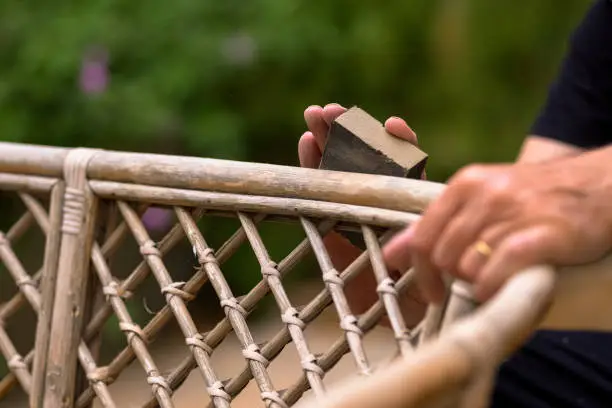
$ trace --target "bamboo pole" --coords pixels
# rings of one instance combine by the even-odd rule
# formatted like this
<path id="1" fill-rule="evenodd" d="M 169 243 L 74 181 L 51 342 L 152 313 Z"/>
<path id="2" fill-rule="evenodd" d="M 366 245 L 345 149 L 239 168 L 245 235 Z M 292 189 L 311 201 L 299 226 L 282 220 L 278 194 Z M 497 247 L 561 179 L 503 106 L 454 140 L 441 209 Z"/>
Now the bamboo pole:
<path id="1" fill-rule="evenodd" d="M 476 309 L 477 305 L 473 297 L 471 285 L 463 281 L 455 280 L 451 285 L 449 299 L 445 311 L 441 326 L 441 331 L 442 333 L 457 320 L 468 315 Z"/>
<path id="2" fill-rule="evenodd" d="M 95 151 L 87 167 L 87 178 L 92 179 L 177 188 L 196 189 L 241 194 L 297 198 L 376 207 L 386 209 L 420 212 L 443 191 L 444 185 L 432 182 L 377 175 L 350 173 L 276 165 L 191 157 L 105 151 Z M 0 164 L 0 172 L 42 175 L 61 177 L 63 162 L 70 149 L 8 143 L 0 143 L 0 151 L 4 154 Z"/>
<path id="3" fill-rule="evenodd" d="M 207 190 L 221 192 L 309 199 L 406 211 L 421 211 L 443 190 L 444 184 L 394 177 L 340 172 L 275 165 L 189 157 L 113 152 L 104 151 L 94 155 L 88 166 L 88 176 L 92 179 L 179 188 Z"/>
<path id="4" fill-rule="evenodd" d="M 107 384 L 97 384 L 101 381 L 92 381 L 92 377 L 96 379 L 97 372 L 91 370 L 91 367 L 96 367 L 100 356 L 100 352 L 102 345 L 102 333 L 98 333 L 90 338 L 84 339 L 82 345 L 88 349 L 87 356 L 83 353 L 79 352 L 79 359 L 81 362 L 81 367 L 77 370 L 77 374 L 75 392 L 75 401 L 90 385 L 94 388 L 100 390 L 103 385 L 105 389 Z M 105 258 L 97 242 L 100 238 L 103 242 L 107 242 L 117 226 L 118 217 L 117 216 L 116 206 L 114 202 L 105 202 L 101 200 L 94 235 L 94 245 L 92 249 L 92 265 L 96 257 L 96 250 L 110 269 L 111 262 L 113 257 L 110 255 Z M 94 278 L 88 280 L 88 285 L 86 289 L 86 297 L 88 300 L 85 305 L 83 319 L 85 324 L 91 321 L 96 312 L 107 304 L 101 284 L 101 280 Z M 112 407 L 114 404 L 109 396 L 109 401 L 105 401 L 105 406 Z M 106 389 L 98 396 L 100 397 L 107 394 Z M 90 404 L 84 408 L 90 408 L 94 405 Z"/>
<path id="5" fill-rule="evenodd" d="M 59 178 L 63 177 L 63 169 L 64 161 L 70 149 L 37 145 L 6 142 L 0 142 L 0 173 L 17 173 L 41 176 L 49 176 Z"/>
<path id="6" fill-rule="evenodd" d="M 51 191 L 57 181 L 55 178 L 34 176 L 29 175 L 17 174 L 0 173 L 0 186 L 4 190 L 25 192 L 39 194 L 46 194 Z"/>
<path id="7" fill-rule="evenodd" d="M 30 407 L 35 408 L 42 407 L 42 401 L 44 394 L 44 385 L 48 348 L 51 335 L 51 326 L 52 310 L 56 286 L 58 266 L 59 250 L 61 238 L 61 229 L 64 186 L 63 181 L 58 181 L 52 190 L 48 225 L 46 237 L 43 272 L 40 287 L 42 302 L 41 308 L 38 312 L 38 319 L 35 342 L 35 352 L 32 372 L 33 382 L 30 397 Z M 32 211 L 35 207 L 30 204 L 31 212 L 36 215 L 36 211 Z M 39 221 L 42 226 L 44 222 Z"/>
<path id="8" fill-rule="evenodd" d="M 295 219 L 296 215 L 317 218 L 331 218 L 341 221 L 388 227 L 404 227 L 418 219 L 418 215 L 400 211 L 353 205 L 302 199 L 226 193 L 157 187 L 153 186 L 93 180 L 89 182 L 93 192 L 101 198 L 107 199 L 136 201 L 168 206 L 175 206 L 200 207 L 209 210 L 253 212 L 262 212 L 286 216 Z"/>
<path id="9" fill-rule="evenodd" d="M 535 267 L 514 275 L 493 299 L 471 315 L 458 322 L 447 330 L 442 337 L 424 345 L 411 359 L 403 359 L 370 378 L 349 381 L 330 392 L 326 398 L 304 406 L 310 408 L 367 408 L 380 407 L 391 408 L 448 406 L 437 404 L 447 403 L 451 406 L 481 408 L 486 398 L 471 392 L 469 385 L 477 379 L 480 372 L 496 366 L 527 338 L 549 307 L 553 294 L 555 279 L 553 268 Z M 469 401 L 462 398 L 469 395 Z"/>
<path id="10" fill-rule="evenodd" d="M 64 199 L 63 218 L 58 273 L 51 326 L 52 334 L 49 344 L 44 403 L 44 407 L 71 408 L 74 402 L 75 381 L 77 369 L 77 351 L 81 341 L 84 307 L 87 300 L 85 295 L 89 273 L 90 253 L 92 247 L 98 200 L 88 188 L 85 171 L 87 163 L 93 151 L 81 149 L 70 151 L 70 156 L 66 157 L 65 172 L 66 191 Z"/>
<path id="11" fill-rule="evenodd" d="M 7 358 L 7 364 L 21 386 L 26 393 L 30 392 L 32 379 L 28 369 L 27 365 L 10 340 L 2 324 L 0 324 L 0 352 Z M 8 390 L 12 387 L 7 384 L 2 384 L 3 386 L 0 390 L 0 395 L 4 394 L 4 390 Z"/>

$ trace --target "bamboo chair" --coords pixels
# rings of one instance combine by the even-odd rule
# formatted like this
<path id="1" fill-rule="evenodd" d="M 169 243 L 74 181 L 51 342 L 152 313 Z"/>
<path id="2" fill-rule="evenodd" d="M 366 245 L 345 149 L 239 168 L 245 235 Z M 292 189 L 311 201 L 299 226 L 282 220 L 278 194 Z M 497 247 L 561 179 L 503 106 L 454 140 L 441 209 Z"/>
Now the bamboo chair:
<path id="1" fill-rule="evenodd" d="M 575 273 L 555 274 L 551 267 L 538 266 L 517 274 L 492 301 L 477 309 L 462 281 L 450 284 L 448 300 L 443 308 L 429 308 L 421 324 L 409 328 L 399 311 L 398 297 L 412 285 L 411 271 L 394 282 L 382 262 L 381 244 L 395 231 L 418 219 L 418 214 L 441 193 L 444 185 L 407 179 L 207 159 L 0 143 L 0 191 L 18 196 L 27 211 L 0 238 L 0 260 L 16 283 L 18 293 L 0 306 L 0 353 L 7 360 L 9 372 L 0 381 L 0 401 L 17 385 L 28 394 L 30 407 L 60 407 L 117 406 L 111 386 L 132 363 L 142 367 L 151 393 L 138 407 L 176 407 L 173 396 L 194 369 L 199 372 L 210 399 L 209 406 L 228 407 L 251 381 L 258 385 L 259 397 L 251 406 L 287 407 L 292 405 L 366 408 L 375 407 L 486 406 L 496 367 L 541 324 L 550 304 L 573 287 Z M 291 302 L 282 279 L 312 252 L 325 287 L 301 308 Z M 261 279 L 244 297 L 232 292 L 222 267 L 244 243 L 249 245 L 260 267 Z M 273 261 L 257 227 L 266 221 L 293 221 L 303 228 L 305 239 L 281 261 Z M 322 239 L 331 230 L 361 231 L 367 248 L 346 270 L 336 271 Z M 363 340 L 385 314 L 390 321 L 399 357 L 383 369 L 373 369 Z M 167 304 L 143 327 L 137 326 L 125 303 L 149 276 L 154 279 Z M 350 310 L 342 285 L 360 274 L 369 264 L 378 284 L 379 301 L 359 317 Z M 162 373 L 150 345 L 173 320 L 180 329 L 188 356 L 170 370 Z M 273 298 L 284 327 L 264 344 L 256 343 L 247 319 L 267 295 Z M 211 331 L 200 333 L 187 306 L 209 284 L 215 291 L 224 314 Z M 37 224 L 46 236 L 40 271 L 29 275 L 13 248 L 27 229 Z M 211 356 L 232 330 L 240 342 L 244 368 L 230 378 L 221 378 Z M 31 351 L 20 353 L 8 334 L 12 316 L 28 304 L 38 317 Z M 326 310 L 335 310 L 340 335 L 334 345 L 324 350 L 314 350 L 307 340 L 306 331 Z M 278 390 L 267 369 L 285 347 L 295 347 L 302 373 L 284 390 Z M 241 228 L 220 247 L 214 249 L 196 223 L 202 216 L 235 216 Z M 186 282 L 175 282 L 163 258 L 182 241 L 192 247 L 199 267 Z M 150 205 L 172 207 L 178 222 L 162 240 L 154 242 L 141 219 L 142 211 Z M 129 344 L 106 364 L 99 363 L 100 332 L 111 316 L 116 319 Z M 124 280 L 113 275 L 111 260 L 129 235 L 137 242 L 142 260 Z M 358 377 L 337 388 L 326 385 L 324 376 L 344 358 L 352 359 Z M 610 285 L 609 259 L 580 269 L 596 285 Z"/>

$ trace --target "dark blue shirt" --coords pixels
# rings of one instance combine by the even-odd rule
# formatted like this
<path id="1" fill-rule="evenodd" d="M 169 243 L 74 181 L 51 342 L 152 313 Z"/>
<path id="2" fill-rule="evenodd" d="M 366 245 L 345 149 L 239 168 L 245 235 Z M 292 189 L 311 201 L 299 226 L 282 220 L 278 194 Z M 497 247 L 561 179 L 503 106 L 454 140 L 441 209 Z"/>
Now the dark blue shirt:
<path id="1" fill-rule="evenodd" d="M 612 408 L 612 333 L 549 331 L 538 331 L 530 341 L 501 366 L 493 396 L 493 408 L 518 408 L 522 407 L 545 408 L 586 407 L 591 408 Z M 600 0 L 595 2 L 571 38 L 568 51 L 556 80 L 551 86 L 547 100 L 540 114 L 533 125 L 531 133 L 589 149 L 606 145 L 612 142 L 612 0 Z M 612 293 L 610 305 L 601 305 L 612 309 Z"/>
<path id="2" fill-rule="evenodd" d="M 532 134 L 543 136 L 586 148 L 594 148 L 606 145 L 612 141 L 612 0 L 597 0 L 593 5 L 571 38 L 568 51 L 556 80 L 551 87 L 546 103 L 531 129 Z"/>

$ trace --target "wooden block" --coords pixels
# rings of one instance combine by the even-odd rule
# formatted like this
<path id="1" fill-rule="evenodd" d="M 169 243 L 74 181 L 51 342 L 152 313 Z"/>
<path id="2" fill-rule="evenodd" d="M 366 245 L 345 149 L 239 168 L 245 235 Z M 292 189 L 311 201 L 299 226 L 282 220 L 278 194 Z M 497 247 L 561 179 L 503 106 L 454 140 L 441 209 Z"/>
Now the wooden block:
<path id="1" fill-rule="evenodd" d="M 319 168 L 330 170 L 413 178 L 417 179 L 421 177 L 427 161 L 428 155 L 413 144 L 390 134 L 385 130 L 384 125 L 359 107 L 353 107 L 340 116 L 331 124 L 321 162 Z M 364 249 L 365 245 L 361 233 L 343 232 L 344 236 L 348 238 L 352 243 Z"/>
<path id="2" fill-rule="evenodd" d="M 353 107 L 339 117 L 331 124 L 320 167 L 322 169 L 413 178 L 420 178 L 425 167 L 428 156 L 416 146 L 409 142 L 391 135 L 386 131 L 383 124 L 358 107 Z"/>

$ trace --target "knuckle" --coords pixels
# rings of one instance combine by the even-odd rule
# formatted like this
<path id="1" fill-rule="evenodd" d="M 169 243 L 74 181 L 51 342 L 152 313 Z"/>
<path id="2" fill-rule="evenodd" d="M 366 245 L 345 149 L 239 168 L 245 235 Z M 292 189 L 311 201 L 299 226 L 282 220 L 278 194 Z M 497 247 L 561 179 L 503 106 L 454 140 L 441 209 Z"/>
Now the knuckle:
<path id="1" fill-rule="evenodd" d="M 531 241 L 524 239 L 520 236 L 516 236 L 508 239 L 503 245 L 500 250 L 506 259 L 510 259 L 517 260 L 530 256 L 533 246 Z"/>
<path id="2" fill-rule="evenodd" d="M 450 271 L 452 269 L 450 264 L 449 264 L 448 260 L 439 258 L 435 256 L 432 260 L 432 264 L 439 270 L 446 272 Z"/>
<path id="3" fill-rule="evenodd" d="M 433 250 L 431 259 L 434 266 L 441 270 L 449 272 L 454 268 L 454 261 L 453 257 L 451 253 L 449 253 L 449 248 L 445 247 L 437 247 Z"/>
<path id="4" fill-rule="evenodd" d="M 472 282 L 477 274 L 478 270 L 475 264 L 471 259 L 466 256 L 463 256 L 458 265 L 456 273 L 456 277 L 467 281 Z"/>
<path id="5" fill-rule="evenodd" d="M 454 275 L 455 275 L 456 278 L 461 279 L 465 281 L 470 283 L 474 281 L 474 276 L 476 276 L 476 274 L 472 267 L 469 266 L 464 264 L 460 264 L 457 269 Z"/>
<path id="6" fill-rule="evenodd" d="M 505 195 L 512 191 L 512 179 L 510 175 L 506 173 L 497 173 L 499 174 L 493 175 L 486 180 L 486 186 L 489 191 L 494 194 Z"/>
<path id="7" fill-rule="evenodd" d="M 410 244 L 410 246 L 413 252 L 419 255 L 424 256 L 429 256 L 431 253 L 433 249 L 433 245 L 427 240 L 421 239 L 414 239 Z"/>
<path id="8" fill-rule="evenodd" d="M 486 202 L 491 205 L 495 205 L 497 206 L 506 204 L 517 196 L 512 182 L 512 178 L 507 174 L 502 173 L 502 174 L 493 175 L 487 179 L 483 187 L 482 193 Z"/>
<path id="9" fill-rule="evenodd" d="M 477 164 L 473 164 L 465 167 L 460 170 L 457 174 L 456 180 L 459 182 L 480 182 L 486 179 L 488 173 L 486 165 Z"/>
<path id="10" fill-rule="evenodd" d="M 434 252 L 432 256 L 432 261 L 435 266 L 441 270 L 446 270 L 450 267 L 448 259 L 442 254 L 438 252 Z"/>

